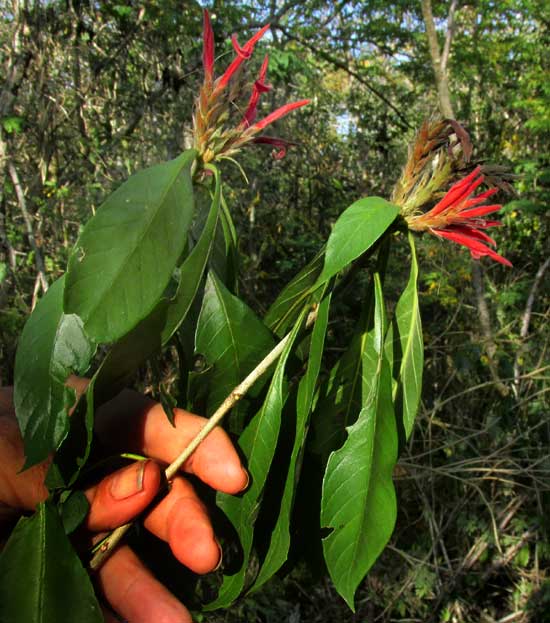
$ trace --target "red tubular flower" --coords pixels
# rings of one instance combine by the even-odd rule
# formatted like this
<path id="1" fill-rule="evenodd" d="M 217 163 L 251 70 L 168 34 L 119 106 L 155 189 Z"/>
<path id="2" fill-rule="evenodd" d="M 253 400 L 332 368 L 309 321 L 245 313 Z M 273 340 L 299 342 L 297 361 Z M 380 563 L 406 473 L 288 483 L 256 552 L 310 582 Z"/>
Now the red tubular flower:
<path id="1" fill-rule="evenodd" d="M 253 141 L 254 143 L 271 145 L 275 148 L 273 154 L 274 158 L 277 160 L 284 158 L 286 154 L 287 148 L 295 143 L 280 138 L 261 135 L 254 138 Z"/>
<path id="2" fill-rule="evenodd" d="M 248 127 L 254 122 L 257 111 L 257 107 L 261 94 L 267 92 L 271 89 L 270 85 L 265 84 L 265 80 L 268 66 L 268 56 L 266 55 L 262 64 L 258 77 L 253 86 L 253 90 L 245 113 L 243 118 L 243 122 L 246 127 Z"/>
<path id="3" fill-rule="evenodd" d="M 253 128 L 260 130 L 265 128 L 277 120 L 285 116 L 292 111 L 303 106 L 308 104 L 310 101 L 309 99 L 305 99 L 299 101 L 287 104 L 279 108 L 271 113 L 266 117 L 260 121 L 254 124 Z"/>
<path id="4" fill-rule="evenodd" d="M 209 12 L 205 9 L 203 13 L 203 64 L 205 81 L 211 82 L 213 76 L 214 64 L 214 37 L 209 15 Z"/>
<path id="5" fill-rule="evenodd" d="M 204 31 L 203 36 L 203 63 L 205 79 L 196 102 L 194 116 L 194 144 L 203 163 L 231 159 L 248 143 L 253 142 L 269 144 L 275 147 L 274 156 L 281 159 L 285 154 L 287 146 L 293 144 L 282 139 L 259 136 L 263 129 L 290 112 L 307 104 L 310 100 L 303 100 L 282 106 L 258 122 L 255 122 L 260 96 L 271 88 L 266 82 L 269 57 L 265 57 L 257 78 L 253 85 L 244 114 L 233 126 L 231 121 L 240 108 L 239 101 L 242 95 L 242 83 L 234 76 L 243 63 L 250 59 L 255 46 L 269 28 L 269 24 L 263 27 L 241 47 L 233 34 L 232 41 L 236 56 L 219 79 L 214 77 L 214 38 L 208 11 L 205 10 L 203 18 Z"/>
<path id="6" fill-rule="evenodd" d="M 252 54 L 256 43 L 260 40 L 270 27 L 268 23 L 254 35 L 251 38 L 243 47 L 240 47 L 236 39 L 236 35 L 233 35 L 232 40 L 233 46 L 237 54 L 235 58 L 218 81 L 217 88 L 221 90 L 225 88 L 233 76 L 244 60 L 248 60 Z"/>
<path id="7" fill-rule="evenodd" d="M 500 221 L 488 220 L 483 217 L 491 213 L 497 212 L 503 207 L 499 204 L 482 205 L 489 197 L 496 193 L 498 189 L 490 189 L 472 198 L 473 192 L 483 183 L 484 177 L 481 172 L 479 165 L 467 176 L 453 185 L 443 198 L 427 213 L 406 218 L 409 228 L 418 231 L 423 231 L 427 230 L 439 237 L 447 239 L 467 247 L 475 260 L 486 256 L 507 266 L 513 266 L 510 262 L 498 254 L 487 245 L 496 246 L 495 241 L 482 230 L 500 225 Z"/>

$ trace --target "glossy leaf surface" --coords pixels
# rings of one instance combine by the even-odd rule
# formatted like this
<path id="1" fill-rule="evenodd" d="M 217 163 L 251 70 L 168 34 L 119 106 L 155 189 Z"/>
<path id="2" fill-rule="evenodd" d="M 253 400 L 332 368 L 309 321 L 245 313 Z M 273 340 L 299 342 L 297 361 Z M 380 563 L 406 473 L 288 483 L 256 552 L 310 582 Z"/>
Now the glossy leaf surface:
<path id="1" fill-rule="evenodd" d="M 311 288 L 316 281 L 322 269 L 323 263 L 323 254 L 319 253 L 315 258 L 296 275 L 282 291 L 266 313 L 264 320 L 265 324 L 275 332 L 279 337 L 283 336 L 299 315 L 305 302 L 311 291 Z"/>
<path id="2" fill-rule="evenodd" d="M 323 541 L 323 549 L 328 569 L 335 586 L 350 607 L 354 609 L 354 595 L 356 588 L 382 551 L 391 536 L 396 518 L 396 500 L 392 477 L 393 468 L 397 459 L 397 431 L 391 393 L 391 377 L 383 346 L 385 327 L 385 316 L 380 281 L 376 274 L 375 283 L 376 299 L 372 337 L 372 348 L 367 348 L 363 356 L 362 380 L 363 406 L 356 422 L 347 429 L 348 436 L 342 447 L 330 455 L 323 483 L 321 525 L 333 530 Z"/>
<path id="3" fill-rule="evenodd" d="M 64 530 L 67 535 L 71 534 L 84 520 L 89 510 L 90 505 L 83 491 L 79 490 L 67 491 L 63 492 L 60 502 L 59 510 Z"/>
<path id="4" fill-rule="evenodd" d="M 269 331 L 245 303 L 230 293 L 212 271 L 208 276 L 204 293 L 203 304 L 200 314 L 196 334 L 196 351 L 204 356 L 212 368 L 208 373 L 209 393 L 207 410 L 210 415 L 239 382 L 258 364 L 275 344 Z"/>
<path id="5" fill-rule="evenodd" d="M 317 318 L 313 327 L 306 373 L 300 381 L 297 398 L 296 411 L 296 425 L 295 436 L 283 493 L 280 504 L 280 510 L 276 525 L 271 536 L 269 548 L 253 588 L 258 589 L 277 572 L 287 559 L 290 545 L 290 522 L 298 475 L 298 464 L 305 440 L 314 393 L 320 369 L 327 326 L 330 306 L 330 296 L 327 296 L 319 305 Z"/>
<path id="6" fill-rule="evenodd" d="M 346 209 L 337 220 L 328 241 L 325 256 L 325 261 L 322 272 L 318 279 L 318 283 L 324 282 L 346 267 L 354 260 L 370 249 L 374 244 L 388 229 L 399 213 L 399 208 L 383 199 L 378 197 L 367 197 L 359 200 Z"/>
<path id="7" fill-rule="evenodd" d="M 236 291 L 238 267 L 237 235 L 234 223 L 229 209 L 224 198 L 222 190 L 221 197 L 221 208 L 209 261 L 209 267 L 218 277 L 227 288 L 232 292 Z"/>
<path id="8" fill-rule="evenodd" d="M 251 477 L 251 485 L 241 497 L 218 493 L 217 503 L 233 525 L 239 537 L 243 553 L 243 562 L 241 568 L 233 575 L 225 576 L 216 600 L 207 606 L 209 610 L 228 606 L 237 598 L 244 588 L 246 574 L 252 546 L 254 526 L 259 508 L 261 497 L 277 444 L 281 420 L 281 414 L 286 396 L 284 376 L 286 363 L 305 315 L 305 311 L 296 324 L 286 345 L 279 359 L 264 402 L 260 410 L 254 417 L 243 432 L 239 439 L 239 446 L 247 460 L 247 468 Z"/>
<path id="9" fill-rule="evenodd" d="M 47 502 L 39 505 L 35 515 L 20 520 L 0 556 L 0 622 L 5 623 L 74 623 L 103 623 L 103 617 L 89 578 L 66 535 L 61 521 L 54 506 Z"/>
<path id="10" fill-rule="evenodd" d="M 399 343 L 393 345 L 395 376 L 397 383 L 394 389 L 394 401 L 396 405 L 397 414 L 402 420 L 406 438 L 410 437 L 421 396 L 424 357 L 422 327 L 419 307 L 417 283 L 418 277 L 418 266 L 413 236 L 409 233 L 409 240 L 411 248 L 411 266 L 409 280 L 405 289 L 399 299 L 395 311 L 393 337 Z"/>
<path id="11" fill-rule="evenodd" d="M 96 374 L 96 390 L 98 398 L 102 402 L 116 395 L 131 379 L 135 372 L 146 360 L 159 352 L 162 346 L 161 336 L 166 324 L 168 300 L 163 298 L 157 305 L 153 312 L 143 320 L 127 334 L 113 345 L 102 362 Z"/>
<path id="12" fill-rule="evenodd" d="M 356 330 L 347 349 L 331 370 L 329 375 L 320 388 L 319 398 L 313 416 L 314 434 L 311 449 L 321 457 L 324 464 L 330 453 L 342 445 L 345 437 L 345 428 L 354 423 L 362 407 L 362 360 L 364 351 L 368 344 L 368 320 L 372 312 L 369 299 L 360 319 L 358 320 Z"/>
<path id="13" fill-rule="evenodd" d="M 166 311 L 166 323 L 162 333 L 162 344 L 166 343 L 185 319 L 199 288 L 214 243 L 215 233 L 219 220 L 221 192 L 221 181 L 218 169 L 211 167 L 215 181 L 215 188 L 210 210 L 199 239 L 182 265 L 179 272 L 179 284 L 175 295 Z"/>
<path id="14" fill-rule="evenodd" d="M 95 406 L 95 394 L 94 389 L 99 371 L 90 380 L 85 393 L 74 410 L 69 420 L 69 430 L 68 434 L 55 454 L 46 478 L 46 484 L 49 489 L 72 487 L 89 457 L 93 438 L 93 433 Z"/>
<path id="15" fill-rule="evenodd" d="M 193 197 L 191 169 L 196 153 L 190 149 L 174 160 L 137 172 L 111 194 L 84 228 L 69 259 L 64 301 L 64 312 L 77 314 L 83 321 L 86 332 L 98 342 L 107 343 L 113 342 L 127 333 L 150 313 L 160 298 L 183 251 L 187 240 L 187 231 L 193 215 Z"/>
<path id="16" fill-rule="evenodd" d="M 52 285 L 38 304 L 26 323 L 20 339 L 15 364 L 15 381 L 14 400 L 18 422 L 25 442 L 26 462 L 27 467 L 47 458 L 48 454 L 58 448 L 68 432 L 68 410 L 75 402 L 75 392 L 64 385 L 70 373 L 84 374 L 95 351 L 95 346 L 84 333 L 80 319 L 74 315 L 64 315 L 62 309 L 64 277 Z"/>

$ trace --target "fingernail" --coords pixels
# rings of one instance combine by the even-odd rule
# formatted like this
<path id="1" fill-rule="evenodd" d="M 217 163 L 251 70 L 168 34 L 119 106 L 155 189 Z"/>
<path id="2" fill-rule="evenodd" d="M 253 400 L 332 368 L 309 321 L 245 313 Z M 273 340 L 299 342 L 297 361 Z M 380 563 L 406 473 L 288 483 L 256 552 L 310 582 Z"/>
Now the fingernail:
<path id="1" fill-rule="evenodd" d="M 243 470 L 244 472 L 246 477 L 246 481 L 245 485 L 241 488 L 240 492 L 243 492 L 247 490 L 250 484 L 250 475 L 248 471 L 244 469 Z"/>
<path id="2" fill-rule="evenodd" d="M 220 555 L 218 563 L 212 571 L 213 572 L 215 572 L 219 570 L 222 565 L 223 561 L 223 551 L 221 546 L 217 538 L 215 538 L 215 541 L 219 549 Z"/>
<path id="3" fill-rule="evenodd" d="M 146 465 L 149 461 L 140 461 L 120 470 L 114 474 L 110 487 L 110 492 L 113 498 L 118 501 L 123 500 L 136 494 L 143 490 L 144 484 L 144 473 Z"/>

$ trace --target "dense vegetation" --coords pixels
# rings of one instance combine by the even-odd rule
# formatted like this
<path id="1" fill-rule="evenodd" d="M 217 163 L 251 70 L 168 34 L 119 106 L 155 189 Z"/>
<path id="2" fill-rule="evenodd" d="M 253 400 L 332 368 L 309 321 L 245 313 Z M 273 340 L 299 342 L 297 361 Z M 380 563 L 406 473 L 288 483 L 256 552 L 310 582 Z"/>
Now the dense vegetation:
<path id="1" fill-rule="evenodd" d="M 396 470 L 400 514 L 393 540 L 361 588 L 356 616 L 350 613 L 319 571 L 318 554 L 307 544 L 293 555 L 297 565 L 285 580 L 276 580 L 224 615 L 206 615 L 204 620 L 249 621 L 544 621 L 550 606 L 550 544 L 545 510 L 549 496 L 548 345 L 548 201 L 550 197 L 550 68 L 548 57 L 550 14 L 543 0 L 456 2 L 268 2 L 216 2 L 211 8 L 216 39 L 229 44 L 229 35 L 271 23 L 271 36 L 260 44 L 270 56 L 268 111 L 287 101 L 310 97 L 313 102 L 297 116 L 283 121 L 276 131 L 295 143 L 283 160 L 273 159 L 261 145 L 247 151 L 241 162 L 249 180 L 244 186 L 239 170 L 226 163 L 224 178 L 234 181 L 228 196 L 240 235 L 240 293 L 256 311 L 264 312 L 286 282 L 315 255 L 341 210 L 361 195 L 390 195 L 418 126 L 439 111 L 462 122 L 471 135 L 477 159 L 507 168 L 509 182 L 502 183 L 503 227 L 497 233 L 499 251 L 515 265 L 512 270 L 488 262 L 472 263 L 464 249 L 424 237 L 418 242 L 426 356 L 422 407 L 415 430 Z M 192 103 L 201 82 L 201 6 L 194 2 L 12 2 L 1 7 L 0 40 L 3 70 L 0 98 L 0 383 L 12 383 L 15 347 L 26 317 L 40 295 L 65 269 L 68 253 L 82 225 L 112 189 L 137 169 L 177 155 L 189 143 Z M 350 333 L 356 321 L 356 292 L 345 292 L 330 330 L 334 336 Z M 397 293 L 407 278 L 394 257 L 387 277 Z"/>

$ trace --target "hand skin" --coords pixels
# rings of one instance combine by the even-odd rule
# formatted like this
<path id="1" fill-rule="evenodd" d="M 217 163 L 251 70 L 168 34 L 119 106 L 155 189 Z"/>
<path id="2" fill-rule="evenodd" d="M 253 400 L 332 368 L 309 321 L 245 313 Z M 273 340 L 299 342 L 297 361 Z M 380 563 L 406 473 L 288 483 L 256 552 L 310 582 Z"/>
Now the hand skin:
<path id="1" fill-rule="evenodd" d="M 135 452 L 155 459 L 135 463 L 109 475 L 84 492 L 91 506 L 84 526 L 93 535 L 128 522 L 152 501 L 161 481 L 161 468 L 175 458 L 204 424 L 205 419 L 175 408 L 175 428 L 169 423 L 162 406 L 137 393 L 126 390 L 98 411 L 96 422 L 97 434 L 108 453 Z M 190 623 L 192 619 L 187 609 L 153 577 L 128 546 L 119 546 L 97 573 L 96 580 L 106 600 L 114 611 L 129 623 Z M 175 557 L 194 572 L 202 574 L 214 570 L 221 561 L 221 549 L 216 539 L 205 508 L 188 481 L 182 475 L 173 479 L 170 493 L 145 517 L 144 526 L 158 537 L 168 542 Z M 49 496 L 43 480 L 49 466 L 46 462 L 19 473 L 24 461 L 24 450 L 13 407 L 11 388 L 0 388 L 0 504 L 21 511 L 29 511 Z M 234 495 L 248 487 L 248 477 L 229 438 L 221 428 L 216 428 L 205 440 L 183 466 L 183 471 L 194 475 L 213 488 Z M 104 614 L 106 623 L 119 621 L 105 609 Z"/>

